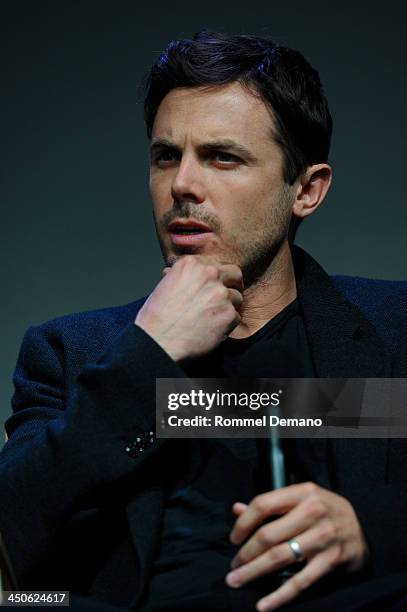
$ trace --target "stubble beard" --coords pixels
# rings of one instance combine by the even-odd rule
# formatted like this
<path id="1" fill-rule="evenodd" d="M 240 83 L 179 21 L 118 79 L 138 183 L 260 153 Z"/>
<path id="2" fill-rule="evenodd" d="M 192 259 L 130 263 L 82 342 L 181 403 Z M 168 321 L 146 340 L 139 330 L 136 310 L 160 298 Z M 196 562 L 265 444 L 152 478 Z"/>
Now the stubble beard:
<path id="1" fill-rule="evenodd" d="M 271 206 L 269 211 L 262 221 L 258 223 L 258 230 L 256 234 L 256 241 L 247 242 L 242 244 L 239 254 L 245 289 L 265 283 L 279 275 L 279 269 L 280 264 L 278 255 L 283 246 L 287 241 L 291 218 L 290 213 L 294 199 L 292 190 L 289 185 L 284 183 Z"/>
<path id="2" fill-rule="evenodd" d="M 242 241 L 233 252 L 233 257 L 227 256 L 223 253 L 214 253 L 209 256 L 219 256 L 219 264 L 234 264 L 239 266 L 242 271 L 245 289 L 260 284 L 268 278 L 273 277 L 276 272 L 274 263 L 278 258 L 276 257 L 283 245 L 287 241 L 291 218 L 290 212 L 293 202 L 293 192 L 289 185 L 284 183 L 263 222 L 258 224 L 259 228 L 255 243 Z M 221 241 L 224 234 L 217 218 L 205 212 L 195 210 L 193 204 L 185 203 L 176 206 L 165 214 L 159 222 L 154 219 L 156 232 L 161 252 L 167 266 L 171 267 L 182 257 L 187 254 L 200 254 L 200 249 L 194 247 L 184 248 L 178 253 L 170 253 L 160 232 L 165 230 L 174 217 L 187 218 L 191 216 L 207 224 L 215 230 Z"/>

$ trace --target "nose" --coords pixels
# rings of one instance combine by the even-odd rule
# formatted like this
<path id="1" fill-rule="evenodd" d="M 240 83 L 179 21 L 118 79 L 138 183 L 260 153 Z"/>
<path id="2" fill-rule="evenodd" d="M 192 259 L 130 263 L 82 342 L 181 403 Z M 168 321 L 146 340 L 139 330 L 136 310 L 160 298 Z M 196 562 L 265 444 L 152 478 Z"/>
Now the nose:
<path id="1" fill-rule="evenodd" d="M 200 166 L 199 161 L 191 155 L 183 155 L 172 182 L 171 189 L 172 196 L 175 202 L 181 203 L 186 201 L 190 202 L 201 203 L 205 200 L 206 193 L 204 183 L 203 170 Z"/>

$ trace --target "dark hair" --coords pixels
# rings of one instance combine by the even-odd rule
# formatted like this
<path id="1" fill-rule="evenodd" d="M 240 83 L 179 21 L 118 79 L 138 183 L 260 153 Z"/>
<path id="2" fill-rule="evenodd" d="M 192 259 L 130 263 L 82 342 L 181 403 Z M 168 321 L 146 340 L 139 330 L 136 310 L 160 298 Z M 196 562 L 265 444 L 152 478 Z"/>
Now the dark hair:
<path id="1" fill-rule="evenodd" d="M 274 136 L 284 155 L 284 166 L 283 173 L 285 182 L 292 185 L 301 173 L 311 164 L 327 162 L 332 130 L 332 120 L 318 73 L 299 52 L 277 44 L 271 40 L 248 35 L 227 36 L 221 33 L 204 30 L 194 35 L 193 39 L 171 41 L 167 46 L 146 77 L 144 83 L 145 100 L 144 107 L 148 138 L 151 137 L 153 123 L 159 106 L 165 96 L 174 88 L 223 85 L 238 81 L 259 95 L 272 111 L 276 127 Z"/>

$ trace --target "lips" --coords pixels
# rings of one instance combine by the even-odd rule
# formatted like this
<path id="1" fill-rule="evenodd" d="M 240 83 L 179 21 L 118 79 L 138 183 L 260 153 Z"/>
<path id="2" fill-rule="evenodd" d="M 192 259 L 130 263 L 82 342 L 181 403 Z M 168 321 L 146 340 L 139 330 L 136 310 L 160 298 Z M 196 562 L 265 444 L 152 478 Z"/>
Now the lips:
<path id="1" fill-rule="evenodd" d="M 169 226 L 169 230 L 171 234 L 183 235 L 203 233 L 212 232 L 212 229 L 204 223 L 197 221 L 193 219 L 187 219 L 185 220 L 175 220 L 171 222 Z"/>
<path id="2" fill-rule="evenodd" d="M 190 218 L 186 219 L 175 220 L 170 223 L 168 227 L 172 242 L 174 246 L 179 247 L 189 248 L 193 247 L 195 249 L 203 246 L 213 237 L 213 230 L 205 224 L 199 221 Z"/>

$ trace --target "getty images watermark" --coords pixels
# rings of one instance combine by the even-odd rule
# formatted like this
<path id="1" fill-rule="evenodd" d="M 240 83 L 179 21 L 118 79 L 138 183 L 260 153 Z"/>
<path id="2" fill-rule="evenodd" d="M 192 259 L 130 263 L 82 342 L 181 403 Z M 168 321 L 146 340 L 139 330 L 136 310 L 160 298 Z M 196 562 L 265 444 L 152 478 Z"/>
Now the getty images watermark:
<path id="1" fill-rule="evenodd" d="M 200 379 L 179 378 L 175 379 L 156 379 L 156 426 L 157 436 L 162 438 L 219 437 L 268 437 L 277 433 L 279 437 L 343 437 L 372 438 L 407 437 L 407 379 L 252 379 Z"/>
<path id="2" fill-rule="evenodd" d="M 192 389 L 188 392 L 169 392 L 167 406 L 169 411 L 177 411 L 183 408 L 199 408 L 206 412 L 213 411 L 218 412 L 224 409 L 247 408 L 255 412 L 261 408 L 276 408 L 280 406 L 280 397 L 284 391 L 280 390 L 276 392 L 270 393 L 263 392 L 241 393 L 221 391 L 218 389 L 214 392 L 208 392 L 201 389 Z M 321 427 L 323 423 L 322 418 L 284 418 L 276 414 L 264 414 L 258 417 L 248 416 L 228 416 L 216 413 L 212 416 L 197 414 L 188 417 L 175 414 L 168 415 L 166 422 L 169 427 L 194 428 L 206 427 L 213 428 L 255 428 L 260 427 L 264 428 L 271 427 Z"/>

